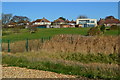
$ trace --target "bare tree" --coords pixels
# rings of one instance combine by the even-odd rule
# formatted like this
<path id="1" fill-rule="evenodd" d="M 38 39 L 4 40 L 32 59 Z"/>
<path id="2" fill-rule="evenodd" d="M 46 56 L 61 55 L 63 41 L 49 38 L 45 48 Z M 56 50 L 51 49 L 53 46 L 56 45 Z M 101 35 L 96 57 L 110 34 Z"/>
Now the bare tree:
<path id="1" fill-rule="evenodd" d="M 9 22 L 10 24 L 10 22 L 12 18 L 12 14 L 6 14 L 2 13 L 2 23 L 3 25 L 7 25 Z"/>
<path id="2" fill-rule="evenodd" d="M 84 15 L 81 15 L 77 18 L 80 19 L 87 19 L 88 17 Z"/>
<path id="3" fill-rule="evenodd" d="M 25 24 L 31 20 L 27 17 L 25 16 L 15 16 L 11 19 L 11 23 L 12 22 L 19 24 L 22 24 L 27 25 Z"/>
<path id="4" fill-rule="evenodd" d="M 2 21 L 0 18 L 0 23 L 1 25 Z"/>

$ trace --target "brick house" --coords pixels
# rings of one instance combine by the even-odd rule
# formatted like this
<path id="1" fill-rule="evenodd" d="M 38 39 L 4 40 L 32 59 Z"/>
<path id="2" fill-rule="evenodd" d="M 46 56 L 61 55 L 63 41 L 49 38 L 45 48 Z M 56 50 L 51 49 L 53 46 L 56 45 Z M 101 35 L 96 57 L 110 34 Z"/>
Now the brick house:
<path id="1" fill-rule="evenodd" d="M 113 16 L 109 16 L 104 19 L 100 19 L 98 22 L 98 25 L 100 25 L 110 26 L 115 25 L 120 25 L 120 20 L 115 18 Z"/>

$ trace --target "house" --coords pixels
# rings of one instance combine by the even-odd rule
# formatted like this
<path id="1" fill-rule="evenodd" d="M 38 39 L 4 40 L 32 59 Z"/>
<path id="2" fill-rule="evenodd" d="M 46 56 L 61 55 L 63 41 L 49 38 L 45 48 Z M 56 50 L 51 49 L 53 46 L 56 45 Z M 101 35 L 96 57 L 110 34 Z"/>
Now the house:
<path id="1" fill-rule="evenodd" d="M 59 19 L 53 21 L 53 25 L 57 25 L 66 24 L 65 20 L 59 18 Z"/>
<path id="2" fill-rule="evenodd" d="M 104 19 L 99 18 L 101 19 L 98 21 L 98 25 L 103 25 L 107 26 L 118 25 L 120 26 L 120 20 L 113 17 L 113 16 L 109 16 Z"/>
<path id="3" fill-rule="evenodd" d="M 10 22 L 8 25 L 9 28 L 12 28 L 16 26 L 18 24 L 14 22 Z"/>
<path id="4" fill-rule="evenodd" d="M 63 28 L 63 25 L 66 25 L 66 21 L 60 18 L 57 19 L 52 22 L 52 23 L 51 27 L 54 28 Z"/>
<path id="5" fill-rule="evenodd" d="M 72 20 L 69 22 L 69 25 L 75 25 L 76 23 L 76 21 Z"/>
<path id="6" fill-rule="evenodd" d="M 42 19 L 37 19 L 37 20 L 32 22 L 32 25 L 37 25 L 39 29 L 40 28 L 50 28 L 51 22 L 43 17 Z"/>
<path id="7" fill-rule="evenodd" d="M 79 27 L 96 27 L 97 25 L 97 20 L 95 19 L 77 19 L 76 22 L 77 25 L 82 25 Z"/>
<path id="8" fill-rule="evenodd" d="M 72 20 L 71 21 L 70 20 L 68 24 L 70 28 L 71 26 L 72 28 L 75 27 L 76 23 L 76 21 Z"/>
<path id="9" fill-rule="evenodd" d="M 75 24 L 76 22 L 72 20 L 72 21 L 67 20 L 69 19 L 65 20 L 61 19 L 60 18 L 58 19 L 53 21 L 52 25 L 53 23 L 52 27 L 53 25 L 53 28 L 64 28 L 75 27 Z"/>

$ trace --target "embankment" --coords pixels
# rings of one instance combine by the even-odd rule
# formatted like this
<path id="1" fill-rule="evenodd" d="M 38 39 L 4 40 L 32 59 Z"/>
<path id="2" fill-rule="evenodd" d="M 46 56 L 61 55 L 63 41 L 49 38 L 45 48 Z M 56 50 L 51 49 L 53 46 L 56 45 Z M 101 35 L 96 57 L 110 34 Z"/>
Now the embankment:
<path id="1" fill-rule="evenodd" d="M 108 54 L 119 53 L 119 40 L 120 36 L 89 36 L 73 35 L 56 35 L 58 36 L 54 36 L 51 40 L 45 41 L 42 43 L 41 40 L 29 40 L 28 43 L 28 51 L 43 51 L 48 52 L 52 53 L 50 52 L 61 53 L 59 52 L 68 53 L 85 53 L 83 54 L 90 53 L 103 53 Z M 10 48 L 11 52 L 25 52 L 26 50 L 26 41 L 18 41 L 16 42 L 10 43 Z M 5 53 L 8 49 L 8 45 L 7 43 L 3 43 L 2 45 L 2 49 Z"/>
<path id="2" fill-rule="evenodd" d="M 55 52 L 59 53 L 61 52 L 65 53 L 68 52 L 72 53 L 70 52 L 75 53 L 103 53 L 108 54 L 119 53 L 119 40 L 120 36 L 89 36 L 73 35 L 59 35 L 54 37 L 49 41 L 47 41 L 47 42 L 43 44 L 42 49 L 44 51 L 51 52 Z"/>

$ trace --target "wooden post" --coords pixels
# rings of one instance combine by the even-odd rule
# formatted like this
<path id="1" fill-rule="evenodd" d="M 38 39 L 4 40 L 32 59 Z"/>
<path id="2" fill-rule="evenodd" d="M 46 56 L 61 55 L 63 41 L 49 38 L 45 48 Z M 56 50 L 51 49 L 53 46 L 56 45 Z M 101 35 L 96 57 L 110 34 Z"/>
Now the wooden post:
<path id="1" fill-rule="evenodd" d="M 10 52 L 10 40 L 8 40 L 8 52 Z"/>
<path id="2" fill-rule="evenodd" d="M 49 41 L 51 38 L 52 37 L 49 37 Z"/>
<path id="3" fill-rule="evenodd" d="M 71 35 L 71 42 L 73 45 L 73 37 Z"/>
<path id="4" fill-rule="evenodd" d="M 44 42 L 44 38 L 42 36 L 41 40 L 42 44 Z"/>
<path id="5" fill-rule="evenodd" d="M 28 39 L 26 39 L 26 50 L 28 53 Z"/>

